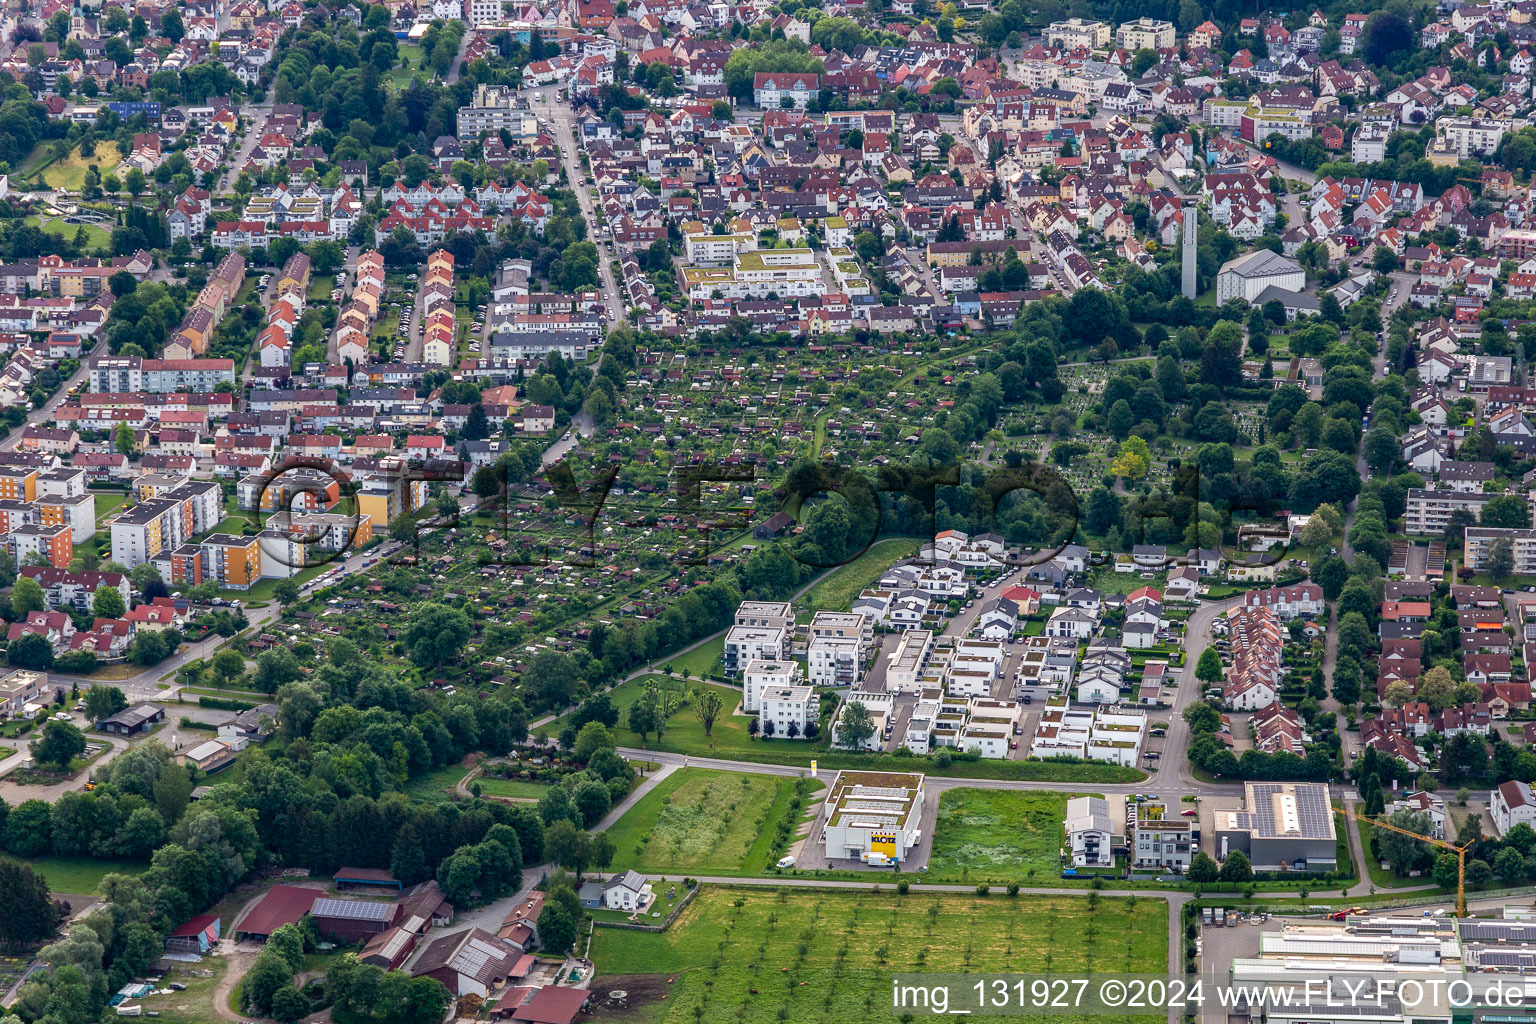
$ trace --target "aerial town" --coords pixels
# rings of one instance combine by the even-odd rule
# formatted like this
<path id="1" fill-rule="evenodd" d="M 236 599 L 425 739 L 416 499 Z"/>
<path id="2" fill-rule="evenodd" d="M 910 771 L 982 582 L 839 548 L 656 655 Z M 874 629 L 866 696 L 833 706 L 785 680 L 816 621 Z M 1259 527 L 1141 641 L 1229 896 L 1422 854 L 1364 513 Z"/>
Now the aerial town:
<path id="1" fill-rule="evenodd" d="M 1385 0 L 1282 9 L 1186 0 L 1144 5 L 1023 0 L 341 0 L 2 0 L 0 41 L 0 1024 L 84 1024 L 140 1015 L 172 1023 L 814 1024 L 955 1014 L 1209 1024 L 1517 1024 L 1536 949 L 1536 0 Z M 1099 1002 L 1048 1003 L 1040 995 L 1081 980 Z M 1147 1000 L 1112 1000 L 1109 979 L 1143 978 Z"/>

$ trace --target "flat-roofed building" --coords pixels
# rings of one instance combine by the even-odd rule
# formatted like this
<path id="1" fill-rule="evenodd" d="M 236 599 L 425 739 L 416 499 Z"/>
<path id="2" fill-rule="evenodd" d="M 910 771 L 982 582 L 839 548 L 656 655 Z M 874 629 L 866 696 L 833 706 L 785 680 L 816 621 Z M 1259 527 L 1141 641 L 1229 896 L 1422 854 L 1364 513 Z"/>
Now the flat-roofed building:
<path id="1" fill-rule="evenodd" d="M 1337 865 L 1337 835 L 1327 786 L 1319 783 L 1277 782 L 1246 782 L 1243 808 L 1214 810 L 1212 854 L 1223 860 L 1234 850 L 1243 850 L 1256 871 L 1333 871 Z"/>
<path id="2" fill-rule="evenodd" d="M 762 695 L 767 689 L 792 687 L 800 684 L 800 666 L 796 661 L 758 658 L 747 662 L 743 670 L 743 693 L 742 710 L 752 713 L 760 712 L 762 705 Z"/>
<path id="3" fill-rule="evenodd" d="M 902 633 L 895 650 L 890 657 L 885 679 L 887 692 L 908 692 L 916 690 L 920 684 L 933 647 L 933 634 L 930 630 L 908 629 Z"/>
<path id="4" fill-rule="evenodd" d="M 727 632 L 722 653 L 722 669 L 728 675 L 737 675 L 753 660 L 787 660 L 791 652 L 791 631 L 783 626 L 759 626 L 735 625 Z"/>
<path id="5" fill-rule="evenodd" d="M 868 859 L 873 854 L 900 863 L 921 840 L 920 827 L 924 796 L 924 775 L 844 771 L 836 777 L 824 805 L 820 836 L 828 859 Z"/>

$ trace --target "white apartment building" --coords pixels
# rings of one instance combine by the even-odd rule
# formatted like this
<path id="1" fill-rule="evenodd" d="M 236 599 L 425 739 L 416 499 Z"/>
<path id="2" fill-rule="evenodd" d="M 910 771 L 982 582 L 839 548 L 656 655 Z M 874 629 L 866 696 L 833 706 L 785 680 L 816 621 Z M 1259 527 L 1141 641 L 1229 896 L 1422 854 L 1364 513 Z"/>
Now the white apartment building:
<path id="1" fill-rule="evenodd" d="M 722 654 L 722 669 L 728 675 L 736 675 L 753 660 L 782 660 L 790 657 L 790 631 L 783 627 L 753 626 L 735 625 L 727 633 Z"/>
<path id="2" fill-rule="evenodd" d="M 1144 49 L 1153 50 L 1171 48 L 1175 45 L 1176 33 L 1174 25 L 1170 22 L 1146 17 L 1142 17 L 1135 20 L 1121 24 L 1116 31 L 1116 45 L 1133 52 Z"/>
<path id="3" fill-rule="evenodd" d="M 1171 812 L 1164 803 L 1153 801 L 1137 802 L 1128 815 L 1128 844 L 1133 868 L 1162 868 L 1182 873 L 1187 870 L 1193 855 L 1192 845 L 1194 820 Z"/>
<path id="4" fill-rule="evenodd" d="M 1101 49 L 1108 46 L 1111 39 L 1111 29 L 1107 23 L 1076 18 L 1072 18 L 1051 23 L 1044 32 L 1045 45 L 1069 49 Z"/>
<path id="5" fill-rule="evenodd" d="M 1435 121 L 1436 133 L 1450 152 L 1454 152 L 1461 160 L 1490 156 L 1496 151 L 1505 133 L 1511 129 L 1513 122 L 1462 117 L 1443 117 Z"/>
<path id="6" fill-rule="evenodd" d="M 731 266 L 737 253 L 754 249 L 756 245 L 755 236 L 749 233 L 726 234 L 718 235 L 702 232 L 695 232 L 684 235 L 684 255 L 688 263 L 697 266 Z"/>
<path id="7" fill-rule="evenodd" d="M 683 269 L 684 282 L 691 301 L 701 302 L 717 295 L 729 299 L 802 297 L 817 294 L 824 290 L 820 263 L 814 251 L 808 248 L 738 251 L 733 257 L 731 266 L 716 268 L 691 266 Z"/>
<path id="8" fill-rule="evenodd" d="M 1147 729 L 1147 718 L 1144 712 L 1115 706 L 1086 709 L 1069 709 L 1065 700 L 1058 697 L 1049 703 L 1036 726 L 1030 749 L 1031 756 L 1043 757 L 1064 756 L 1103 761 L 1133 767 L 1139 764 Z"/>
<path id="9" fill-rule="evenodd" d="M 849 694 L 839 709 L 833 723 L 830 741 L 833 747 L 839 749 L 850 749 L 839 731 L 843 715 L 850 703 L 859 702 L 869 711 L 875 727 L 874 732 L 856 749 L 865 750 L 877 750 L 883 743 L 885 726 L 893 719 L 895 698 L 891 692 L 874 692 L 854 691 Z"/>
<path id="10" fill-rule="evenodd" d="M 800 669 L 798 663 L 786 660 L 754 659 L 746 664 L 743 673 L 743 698 L 742 709 L 749 713 L 760 712 L 762 707 L 762 693 L 771 688 L 784 689 L 800 685 Z"/>
<path id="11" fill-rule="evenodd" d="M 956 739 L 956 745 L 961 751 L 973 752 L 984 758 L 1003 759 L 1009 756 L 1010 744 L 1019 725 L 1020 705 L 1012 701 L 994 699 L 987 697 L 976 697 L 968 701 L 965 721 Z"/>
<path id="12" fill-rule="evenodd" d="M 793 629 L 796 622 L 791 602 L 761 601 L 743 601 L 738 607 L 733 623 L 737 626 L 760 627 L 771 627 Z"/>
<path id="13" fill-rule="evenodd" d="M 807 650 L 807 679 L 811 686 L 826 687 L 854 686 L 861 678 L 863 661 L 861 643 L 857 639 L 837 637 L 817 637 L 812 639 Z"/>
<path id="14" fill-rule="evenodd" d="M 916 691 L 933 648 L 933 634 L 930 630 L 908 629 L 902 633 L 895 651 L 891 654 L 886 674 L 886 690 L 891 693 Z"/>
<path id="15" fill-rule="evenodd" d="M 1449 523 L 1451 514 L 1458 509 L 1467 511 L 1476 519 L 1480 519 L 1483 506 L 1499 495 L 1482 492 L 1467 492 L 1448 489 L 1409 489 L 1405 506 L 1405 533 L 1435 535 L 1442 534 Z"/>
<path id="16" fill-rule="evenodd" d="M 812 686 L 802 685 L 787 686 L 771 686 L 759 693 L 760 713 L 760 734 L 791 738 L 806 738 L 807 726 L 818 720 L 819 704 Z"/>

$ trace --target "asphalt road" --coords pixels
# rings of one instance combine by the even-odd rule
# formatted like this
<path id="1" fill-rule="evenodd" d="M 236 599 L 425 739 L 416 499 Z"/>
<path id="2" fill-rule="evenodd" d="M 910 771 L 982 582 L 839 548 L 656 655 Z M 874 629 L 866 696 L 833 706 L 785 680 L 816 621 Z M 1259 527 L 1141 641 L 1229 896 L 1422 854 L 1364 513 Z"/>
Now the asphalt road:
<path id="1" fill-rule="evenodd" d="M 591 193 L 591 186 L 579 160 L 580 150 L 573 133 L 573 113 L 569 105 L 560 101 L 555 87 L 526 92 L 531 110 L 545 120 L 558 142 L 569 186 L 574 192 L 589 230 L 588 240 L 595 244 L 598 252 L 598 268 L 603 299 L 610 325 L 620 323 L 625 319 L 625 304 L 610 264 L 615 257 L 611 247 L 602 235 L 600 226 L 607 222 L 600 215 Z"/>

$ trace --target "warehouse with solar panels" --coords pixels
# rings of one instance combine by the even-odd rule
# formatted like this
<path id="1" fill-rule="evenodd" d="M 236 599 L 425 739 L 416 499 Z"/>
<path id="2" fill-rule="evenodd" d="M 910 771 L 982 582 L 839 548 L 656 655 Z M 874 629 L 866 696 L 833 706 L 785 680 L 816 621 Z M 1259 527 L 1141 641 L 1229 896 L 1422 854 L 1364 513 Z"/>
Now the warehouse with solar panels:
<path id="1" fill-rule="evenodd" d="M 921 840 L 920 825 L 924 795 L 922 774 L 913 774 L 845 771 L 839 773 L 826 800 L 822 834 L 826 857 L 830 859 L 853 859 L 873 863 L 900 863 Z"/>
<path id="2" fill-rule="evenodd" d="M 1327 872 L 1337 868 L 1337 834 L 1327 786 L 1319 783 L 1247 782 L 1242 809 L 1215 810 L 1212 848 L 1208 851 L 1222 861 L 1235 849 L 1245 852 L 1255 871 L 1280 872 L 1292 871 Z"/>
<path id="3" fill-rule="evenodd" d="M 393 924 L 396 908 L 395 903 L 357 900 L 344 900 L 329 898 L 316 899 L 310 915 L 320 935 L 346 942 L 366 942 L 373 936 L 386 930 Z"/>

